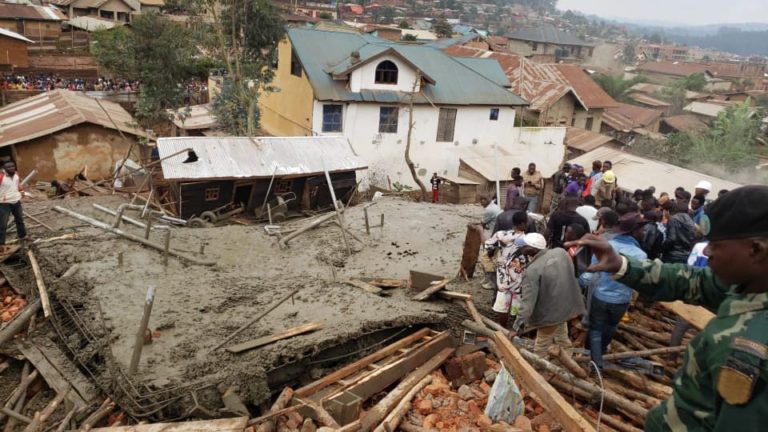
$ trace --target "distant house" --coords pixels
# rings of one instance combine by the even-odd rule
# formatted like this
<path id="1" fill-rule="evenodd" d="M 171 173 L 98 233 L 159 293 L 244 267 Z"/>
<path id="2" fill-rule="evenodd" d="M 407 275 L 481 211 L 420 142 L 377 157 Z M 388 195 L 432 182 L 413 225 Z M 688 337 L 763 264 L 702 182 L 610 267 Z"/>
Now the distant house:
<path id="1" fill-rule="evenodd" d="M 663 84 L 670 84 L 675 81 L 693 74 L 700 73 L 704 74 L 706 81 L 705 90 L 712 91 L 729 91 L 732 86 L 731 82 L 718 77 L 713 73 L 708 65 L 694 63 L 663 61 L 648 61 L 637 66 L 637 71 L 642 73 L 647 79 Z"/>
<path id="2" fill-rule="evenodd" d="M 690 114 L 684 114 L 662 118 L 659 131 L 663 134 L 667 135 L 668 134 L 682 132 L 690 134 L 695 134 L 707 129 L 708 127 L 707 123 L 701 120 L 698 116 Z"/>
<path id="3" fill-rule="evenodd" d="M 689 48 L 683 45 L 661 44 L 639 44 L 636 49 L 638 56 L 646 60 L 659 60 L 682 61 L 690 60 Z"/>
<path id="4" fill-rule="evenodd" d="M 58 40 L 61 33 L 61 23 L 68 18 L 60 11 L 54 7 L 50 6 L 40 6 L 28 4 L 14 3 L 0 3 L 0 27 L 15 32 L 32 40 L 38 42 L 46 40 Z"/>
<path id="5" fill-rule="evenodd" d="M 212 129 L 217 127 L 218 123 L 211 110 L 210 104 L 202 104 L 168 111 L 171 116 L 172 127 L 171 136 L 201 136 Z"/>
<path id="6" fill-rule="evenodd" d="M 127 23 L 131 22 L 131 16 L 135 13 L 139 13 L 141 9 L 141 3 L 137 0 L 60 0 L 60 4 L 68 8 L 68 14 L 70 18 L 82 16 L 92 16 L 108 20 L 117 21 Z"/>
<path id="7" fill-rule="evenodd" d="M 722 112 L 726 110 L 731 104 L 727 102 L 721 103 L 698 101 L 694 101 L 684 107 L 683 110 L 698 117 L 703 121 L 708 122 L 717 117 Z"/>
<path id="8" fill-rule="evenodd" d="M 661 111 L 623 103 L 619 103 L 617 107 L 606 109 L 603 118 L 601 133 L 611 136 L 623 144 L 630 145 L 637 135 L 650 136 L 656 138 L 663 138 L 658 134 L 660 122 L 662 115 Z"/>
<path id="9" fill-rule="evenodd" d="M 134 141 L 138 137 L 144 137 L 146 133 L 132 126 L 135 122 L 129 113 L 116 103 L 102 100 L 98 102 L 94 99 L 76 92 L 61 89 L 43 93 L 0 108 L 0 157 L 11 157 L 16 160 L 20 171 L 26 173 L 34 169 L 38 170 L 37 178 L 47 180 L 71 178 L 86 167 L 90 179 L 109 178 L 117 162 L 124 158 L 131 144 L 121 137 L 120 131 Z"/>
<path id="10" fill-rule="evenodd" d="M 15 68 L 29 66 L 28 55 L 28 44 L 33 43 L 31 40 L 13 31 L 2 28 L 0 28 L 0 71 L 10 72 Z"/>
<path id="11" fill-rule="evenodd" d="M 508 39 L 507 48 L 510 52 L 526 56 L 550 56 L 552 61 L 579 62 L 587 62 L 593 54 L 594 45 L 583 40 L 550 24 L 544 24 L 537 27 L 522 29 L 504 36 Z"/>
<path id="12" fill-rule="evenodd" d="M 166 5 L 164 0 L 139 0 L 140 4 L 140 12 L 142 13 L 155 12 L 160 13 L 162 8 Z"/>
<path id="13" fill-rule="evenodd" d="M 287 38 L 279 44 L 278 65 L 273 85 L 281 91 L 265 94 L 260 99 L 262 129 L 275 136 L 320 135 L 346 137 L 359 154 L 371 163 L 371 171 L 377 182 L 387 184 L 387 177 L 405 184 L 414 185 L 403 157 L 403 150 L 409 134 L 410 115 L 406 107 L 412 99 L 414 106 L 411 140 L 413 159 L 419 161 L 418 174 L 426 183 L 433 172 L 446 170 L 447 148 L 494 144 L 508 141 L 514 127 L 515 109 L 528 103 L 508 90 L 509 82 L 496 60 L 482 58 L 468 63 L 447 55 L 439 48 L 433 46 L 393 42 L 355 33 L 293 28 L 288 30 Z"/>
<path id="14" fill-rule="evenodd" d="M 343 199 L 357 186 L 356 171 L 367 168 L 366 162 L 355 154 L 344 137 L 193 137 L 159 138 L 157 144 L 164 180 L 168 182 L 178 216 L 190 218 L 232 203 L 243 206 L 248 213 L 260 213 L 263 202 L 272 202 L 273 208 L 277 195 L 288 202 L 288 209 L 298 211 L 330 206 L 332 202 L 324 171 L 328 170 L 337 199 Z M 188 163 L 186 149 L 191 149 L 197 157 L 196 161 Z"/>
<path id="15" fill-rule="evenodd" d="M 482 59 L 495 59 L 501 66 L 510 83 L 510 91 L 521 96 L 531 104 L 523 110 L 523 118 L 529 122 L 541 126 L 573 126 L 599 132 L 601 125 L 604 108 L 617 106 L 616 102 L 604 91 L 580 68 L 574 65 L 560 65 L 536 63 L 516 54 L 483 50 L 460 45 L 453 45 L 445 49 L 446 54 L 458 57 L 470 57 Z"/>
<path id="16" fill-rule="evenodd" d="M 668 90 L 671 90 L 671 88 L 666 86 L 656 84 L 646 83 L 639 83 L 632 86 L 631 89 L 634 92 L 643 93 L 648 95 L 661 94 Z M 708 93 L 704 93 L 685 90 L 685 99 L 690 101 L 695 100 L 706 99 L 709 95 Z"/>
<path id="17" fill-rule="evenodd" d="M 645 107 L 655 109 L 661 111 L 665 115 L 670 115 L 671 105 L 669 102 L 651 96 L 645 93 L 639 92 L 631 93 L 627 96 L 631 99 L 637 104 Z"/>
<path id="18" fill-rule="evenodd" d="M 574 127 L 568 127 L 566 133 L 565 140 L 565 144 L 567 148 L 569 157 L 575 157 L 603 146 L 610 146 L 614 148 L 622 147 L 622 143 L 610 136 Z"/>

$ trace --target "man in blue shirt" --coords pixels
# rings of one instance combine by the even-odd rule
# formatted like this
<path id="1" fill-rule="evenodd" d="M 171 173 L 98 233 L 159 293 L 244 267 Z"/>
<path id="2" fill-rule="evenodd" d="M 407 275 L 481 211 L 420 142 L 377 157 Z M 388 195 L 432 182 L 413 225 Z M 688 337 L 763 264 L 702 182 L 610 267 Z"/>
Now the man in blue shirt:
<path id="1" fill-rule="evenodd" d="M 602 357 L 614 335 L 621 319 L 627 310 L 632 296 L 632 289 L 616 281 L 607 273 L 601 273 L 593 274 L 585 273 L 586 277 L 594 286 L 589 313 L 589 329 L 588 333 L 591 357 L 598 368 L 602 369 L 603 365 Z M 624 215 L 620 218 L 618 226 L 614 228 L 615 235 L 609 242 L 615 251 L 623 255 L 640 260 L 646 259 L 646 253 L 641 249 L 639 241 L 643 238 L 644 231 L 643 227 L 647 223 L 639 213 L 633 212 Z M 593 257 L 593 264 L 598 261 Z"/>

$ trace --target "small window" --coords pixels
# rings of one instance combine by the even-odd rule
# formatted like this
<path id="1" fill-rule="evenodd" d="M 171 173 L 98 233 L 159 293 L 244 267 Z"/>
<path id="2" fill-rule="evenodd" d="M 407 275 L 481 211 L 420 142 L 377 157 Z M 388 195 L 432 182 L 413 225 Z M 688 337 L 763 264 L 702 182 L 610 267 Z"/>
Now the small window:
<path id="1" fill-rule="evenodd" d="M 342 132 L 342 121 L 343 105 L 334 105 L 330 104 L 323 106 L 323 117 L 322 132 Z"/>
<path id="2" fill-rule="evenodd" d="M 375 77 L 375 84 L 397 84 L 398 80 L 398 69 L 396 65 L 391 61 L 385 60 L 378 64 L 376 68 Z"/>
<path id="3" fill-rule="evenodd" d="M 489 117 L 491 121 L 497 121 L 499 117 L 499 108 L 491 108 L 490 111 L 490 117 Z"/>
<path id="4" fill-rule="evenodd" d="M 380 107 L 379 130 L 380 133 L 397 133 L 398 125 L 398 119 L 399 109 L 396 107 Z"/>
<path id="5" fill-rule="evenodd" d="M 439 115 L 436 141 L 441 142 L 452 142 L 454 139 L 454 133 L 457 110 L 449 108 L 440 108 Z"/>
<path id="6" fill-rule="evenodd" d="M 538 43 L 536 42 L 532 42 L 532 51 L 534 51 L 534 52 L 538 50 Z"/>
<path id="7" fill-rule="evenodd" d="M 275 195 L 278 195 L 288 193 L 292 191 L 293 184 L 293 180 L 281 180 L 274 183 L 276 183 L 273 189 Z"/>
<path id="8" fill-rule="evenodd" d="M 291 55 L 291 74 L 295 76 L 300 77 L 302 76 L 302 70 L 301 65 L 296 54 L 294 50 L 292 48 Z"/>
<path id="9" fill-rule="evenodd" d="M 205 201 L 215 201 L 219 200 L 220 194 L 220 189 L 221 188 L 218 187 L 214 188 L 209 188 L 205 189 L 204 193 L 204 197 Z"/>
<path id="10" fill-rule="evenodd" d="M 591 131 L 593 127 L 593 117 L 589 117 L 586 119 L 585 128 L 586 130 L 590 130 Z"/>

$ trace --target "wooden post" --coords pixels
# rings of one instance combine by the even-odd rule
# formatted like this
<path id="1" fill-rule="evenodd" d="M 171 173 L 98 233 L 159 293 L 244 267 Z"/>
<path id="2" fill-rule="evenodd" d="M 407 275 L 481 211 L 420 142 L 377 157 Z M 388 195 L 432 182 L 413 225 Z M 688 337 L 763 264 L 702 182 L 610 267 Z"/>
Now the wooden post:
<path id="1" fill-rule="evenodd" d="M 170 229 L 167 229 L 165 234 L 164 245 L 164 251 L 163 262 L 164 266 L 168 266 L 168 261 L 170 246 L 170 240 L 171 234 Z"/>
<path id="2" fill-rule="evenodd" d="M 51 313 L 50 301 L 43 277 L 37 261 L 32 251 L 28 250 L 28 255 L 30 262 L 35 278 L 39 293 L 40 298 L 42 305 L 45 317 L 48 318 Z"/>
<path id="3" fill-rule="evenodd" d="M 121 268 L 123 267 L 123 253 L 122 251 L 118 253 L 118 267 Z"/>
<path id="4" fill-rule="evenodd" d="M 364 217 L 366 232 L 367 235 L 370 235 L 370 228 L 368 212 L 367 208 L 365 208 L 363 209 L 364 213 Z"/>
<path id="5" fill-rule="evenodd" d="M 144 237 L 147 241 L 149 238 L 150 232 L 152 224 L 152 219 L 150 214 L 150 217 L 147 218 L 146 226 L 145 227 Z"/>
<path id="6" fill-rule="evenodd" d="M 348 241 L 346 236 L 344 220 L 340 211 L 340 204 L 337 200 L 330 176 L 329 172 L 325 166 L 323 161 L 324 172 L 330 193 L 336 213 L 337 219 L 340 225 L 341 229 L 342 238 L 348 255 L 351 255 L 351 249 Z"/>
<path id="7" fill-rule="evenodd" d="M 139 328 L 136 334 L 132 356 L 129 368 L 129 374 L 136 374 L 144 343 L 144 338 L 148 325 L 155 295 L 155 287 L 151 285 L 148 288 L 145 299 L 143 315 Z"/>

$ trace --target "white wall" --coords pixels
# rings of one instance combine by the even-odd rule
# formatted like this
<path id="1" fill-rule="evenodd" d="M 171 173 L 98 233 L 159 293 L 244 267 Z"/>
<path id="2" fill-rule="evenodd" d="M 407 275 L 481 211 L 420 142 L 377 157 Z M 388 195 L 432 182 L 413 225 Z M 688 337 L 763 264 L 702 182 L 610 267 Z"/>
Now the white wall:
<path id="1" fill-rule="evenodd" d="M 439 109 L 431 106 L 416 106 L 414 113 L 414 125 L 411 152 L 411 157 L 422 180 L 427 182 L 433 173 L 455 176 L 458 172 L 459 158 L 458 153 L 463 149 L 499 145 L 503 148 L 513 145 L 518 136 L 513 127 L 515 111 L 509 107 L 500 107 L 499 120 L 493 121 L 489 120 L 491 107 L 458 107 L 453 142 L 436 142 Z M 342 135 L 347 137 L 356 153 L 369 163 L 368 176 L 371 182 L 380 186 L 387 186 L 387 175 L 394 182 L 415 186 L 404 160 L 404 153 L 408 128 L 408 111 L 404 106 L 399 109 L 398 133 L 378 133 L 379 104 L 349 104 L 345 106 L 343 132 L 339 134 L 322 134 L 322 103 L 315 101 L 312 130 L 321 135 Z M 535 128 L 540 130 L 553 129 L 562 130 L 561 145 L 564 137 L 564 128 Z M 362 186 L 367 186 L 365 179 Z"/>
<path id="2" fill-rule="evenodd" d="M 358 92 L 362 89 L 371 90 L 384 90 L 404 92 L 411 92 L 416 78 L 416 72 L 406 63 L 396 56 L 384 55 L 358 68 L 351 73 L 349 83 L 351 91 Z M 375 73 L 377 65 L 386 60 L 392 61 L 398 68 L 398 81 L 397 85 L 375 83 Z M 416 90 L 418 92 L 420 87 L 417 83 Z"/>

